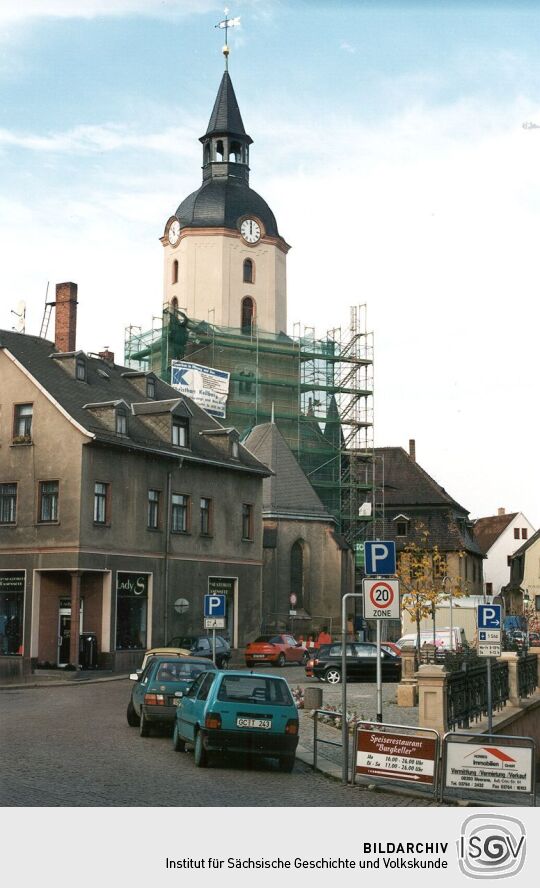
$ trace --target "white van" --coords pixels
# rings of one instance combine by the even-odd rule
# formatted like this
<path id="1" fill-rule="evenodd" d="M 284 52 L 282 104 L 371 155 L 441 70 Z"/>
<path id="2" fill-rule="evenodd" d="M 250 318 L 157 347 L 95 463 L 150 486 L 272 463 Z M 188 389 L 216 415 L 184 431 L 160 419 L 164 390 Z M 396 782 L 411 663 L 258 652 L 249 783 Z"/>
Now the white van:
<path id="1" fill-rule="evenodd" d="M 462 628 L 455 626 L 451 628 L 454 641 L 452 647 L 450 643 L 451 635 L 450 627 L 443 627 L 435 630 L 435 644 L 438 649 L 460 651 L 466 646 L 465 632 Z M 413 632 L 402 636 L 396 643 L 401 648 L 408 646 L 416 647 L 417 643 L 417 633 Z M 433 631 L 421 630 L 420 635 L 420 645 L 428 644 L 432 645 L 434 638 Z"/>

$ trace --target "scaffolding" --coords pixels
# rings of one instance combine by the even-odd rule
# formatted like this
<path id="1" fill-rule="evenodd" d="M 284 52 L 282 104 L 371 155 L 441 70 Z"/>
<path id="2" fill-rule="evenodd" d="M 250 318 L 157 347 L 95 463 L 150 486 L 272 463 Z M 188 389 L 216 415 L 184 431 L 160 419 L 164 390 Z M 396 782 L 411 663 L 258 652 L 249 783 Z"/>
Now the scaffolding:
<path id="1" fill-rule="evenodd" d="M 221 327 L 209 322 L 189 318 L 180 311 L 166 308 L 161 318 L 154 318 L 152 329 L 144 332 L 134 325 L 125 329 L 125 364 L 133 369 L 152 371 L 170 383 L 172 360 L 186 360 L 229 372 L 231 385 L 227 402 L 227 425 L 235 425 L 243 438 L 258 424 L 274 420 L 327 510 L 336 520 L 339 531 L 357 552 L 365 539 L 381 537 L 384 520 L 380 470 L 376 471 L 373 436 L 373 333 L 367 330 L 366 305 L 351 307 L 349 329 L 334 328 L 321 338 L 316 336 L 314 328 L 295 324 L 292 336 L 261 331 L 254 325 L 247 329 Z"/>

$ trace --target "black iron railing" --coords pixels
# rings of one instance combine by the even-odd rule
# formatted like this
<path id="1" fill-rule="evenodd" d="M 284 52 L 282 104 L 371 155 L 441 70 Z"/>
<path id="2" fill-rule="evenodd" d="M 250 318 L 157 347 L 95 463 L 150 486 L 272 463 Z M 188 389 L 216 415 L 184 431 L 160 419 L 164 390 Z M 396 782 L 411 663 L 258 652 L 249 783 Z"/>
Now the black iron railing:
<path id="1" fill-rule="evenodd" d="M 534 693 L 538 685 L 538 657 L 534 654 L 528 654 L 518 658 L 518 665 L 517 669 L 518 677 L 518 693 L 520 698 L 524 698 L 529 696 Z"/>
<path id="2" fill-rule="evenodd" d="M 476 721 L 487 715 L 487 663 L 480 658 L 468 663 L 464 662 L 459 670 L 451 671 L 447 677 L 447 715 L 449 728 L 468 728 L 471 721 Z M 492 706 L 494 712 L 503 708 L 509 697 L 509 676 L 508 663 L 503 661 L 494 661 L 491 668 L 492 696 Z"/>

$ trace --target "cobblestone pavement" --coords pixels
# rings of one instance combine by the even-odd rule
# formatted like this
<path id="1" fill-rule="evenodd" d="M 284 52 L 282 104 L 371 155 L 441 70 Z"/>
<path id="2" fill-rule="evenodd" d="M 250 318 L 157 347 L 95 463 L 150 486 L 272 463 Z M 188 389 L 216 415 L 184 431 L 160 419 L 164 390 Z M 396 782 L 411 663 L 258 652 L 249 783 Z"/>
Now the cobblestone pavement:
<path id="1" fill-rule="evenodd" d="M 344 787 L 298 762 L 292 775 L 278 772 L 272 760 L 251 763 L 237 758 L 213 764 L 207 769 L 196 769 L 191 754 L 174 753 L 169 736 L 140 737 L 137 730 L 126 725 L 125 711 L 131 688 L 129 680 L 108 682 L 2 691 L 0 695 L 0 805 L 9 806 L 384 806 L 416 806 L 430 803 L 395 794 L 375 793 L 360 788 Z M 296 671 L 300 682 L 302 671 L 291 667 L 281 672 L 296 686 Z"/>

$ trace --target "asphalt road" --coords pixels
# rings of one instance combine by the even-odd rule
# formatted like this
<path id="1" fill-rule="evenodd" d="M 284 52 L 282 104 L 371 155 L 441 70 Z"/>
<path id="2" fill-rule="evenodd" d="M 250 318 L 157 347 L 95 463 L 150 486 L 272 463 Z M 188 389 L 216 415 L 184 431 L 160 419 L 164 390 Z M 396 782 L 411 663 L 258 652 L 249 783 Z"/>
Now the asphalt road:
<path id="1" fill-rule="evenodd" d="M 0 693 L 0 806 L 375 806 L 418 805 L 418 801 L 396 795 L 374 794 L 362 789 L 342 786 L 298 762 L 292 774 L 281 774 L 272 759 L 251 763 L 240 757 L 214 763 L 207 769 L 195 768 L 192 753 L 175 753 L 169 736 L 140 737 L 138 730 L 127 726 L 125 712 L 131 689 L 129 680 L 84 684 L 74 682 L 68 686 L 5 690 Z M 282 671 L 294 686 L 304 672 L 291 667 Z"/>

